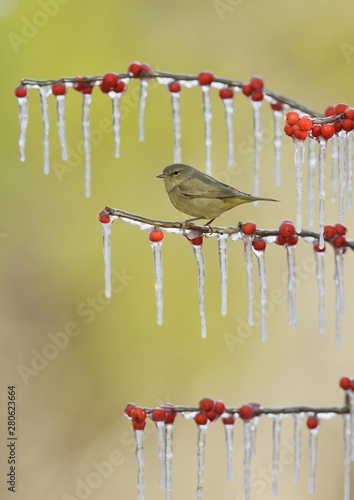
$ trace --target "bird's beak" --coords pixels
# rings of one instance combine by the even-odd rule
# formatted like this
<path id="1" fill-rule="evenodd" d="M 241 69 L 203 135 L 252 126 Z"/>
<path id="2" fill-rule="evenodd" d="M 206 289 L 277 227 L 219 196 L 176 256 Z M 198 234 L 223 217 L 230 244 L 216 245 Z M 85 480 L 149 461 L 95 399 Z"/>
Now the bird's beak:
<path id="1" fill-rule="evenodd" d="M 157 178 L 166 178 L 167 176 L 167 174 L 163 173 L 159 175 L 158 174 Z"/>

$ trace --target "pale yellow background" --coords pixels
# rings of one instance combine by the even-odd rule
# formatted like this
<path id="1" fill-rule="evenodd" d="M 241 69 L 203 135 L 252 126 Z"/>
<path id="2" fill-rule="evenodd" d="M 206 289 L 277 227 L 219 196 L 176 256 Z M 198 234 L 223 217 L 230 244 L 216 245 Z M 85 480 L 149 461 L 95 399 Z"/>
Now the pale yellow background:
<path id="1" fill-rule="evenodd" d="M 318 334 L 317 291 L 310 246 L 300 241 L 296 259 L 301 272 L 298 297 L 299 326 L 295 332 L 287 325 L 286 303 L 274 306 L 268 320 L 268 342 L 262 345 L 258 326 L 241 337 L 247 316 L 245 268 L 241 243 L 229 243 L 229 309 L 226 317 L 221 317 L 219 275 L 215 238 L 205 242 L 206 278 L 207 340 L 200 339 L 196 270 L 191 248 L 184 239 L 169 234 L 164 241 L 164 324 L 157 327 L 151 250 L 146 233 L 118 221 L 113 226 L 112 265 L 116 272 L 129 277 L 110 302 L 103 299 L 103 264 L 98 213 L 106 204 L 154 218 L 177 220 L 182 217 L 170 204 L 157 174 L 174 159 L 170 103 L 166 89 L 152 85 L 146 108 L 146 142 L 138 142 L 137 82 L 132 83 L 123 101 L 127 113 L 122 123 L 121 159 L 113 159 L 113 133 L 104 131 L 106 121 L 112 119 L 109 98 L 94 89 L 90 124 L 97 140 L 92 147 L 92 198 L 84 198 L 84 163 L 81 151 L 81 96 L 70 90 L 67 101 L 67 135 L 70 148 L 78 153 L 77 165 L 58 175 L 60 160 L 54 98 L 50 99 L 50 152 L 53 168 L 48 178 L 43 175 L 42 129 L 38 93 L 30 91 L 26 164 L 19 163 L 17 104 L 12 92 L 24 76 L 42 79 L 125 71 L 132 60 L 146 61 L 152 68 L 196 74 L 205 69 L 221 76 L 246 81 L 255 74 L 263 77 L 267 87 L 322 111 L 329 103 L 346 102 L 353 106 L 354 45 L 352 1 L 210 1 L 61 1 L 0 1 L 1 61 L 1 288 L 0 486 L 2 498 L 57 500 L 87 498 L 91 500 L 136 499 L 136 466 L 131 426 L 122 413 L 127 402 L 150 406 L 165 402 L 193 405 L 206 395 L 236 406 L 251 401 L 277 406 L 297 404 L 340 405 L 344 400 L 337 381 L 342 374 L 353 374 L 353 256 L 349 251 L 345 261 L 346 314 L 343 324 L 343 349 L 335 349 L 334 316 L 333 256 L 330 251 L 326 265 L 326 333 Z M 284 139 L 282 186 L 276 189 L 273 180 L 272 118 L 266 103 L 263 118 L 265 133 L 261 170 L 261 195 L 282 199 L 278 205 L 244 206 L 219 218 L 218 223 L 229 225 L 253 219 L 259 227 L 276 228 L 284 218 L 295 218 L 295 194 L 292 140 Z M 225 125 L 218 93 L 213 90 L 213 174 L 243 190 L 252 192 L 252 119 L 250 103 L 240 94 L 235 97 L 235 154 L 240 170 L 228 171 Z M 205 499 L 243 499 L 242 428 L 238 421 L 235 432 L 235 480 L 227 483 L 223 428 L 219 421 L 210 427 L 206 453 Z M 320 434 L 316 492 L 312 499 L 330 500 L 342 498 L 343 468 L 342 421 L 340 417 L 323 424 Z M 195 499 L 197 426 L 180 418 L 176 419 L 173 470 L 173 499 Z M 200 89 L 182 91 L 182 160 L 204 170 L 203 124 Z M 309 499 L 308 488 L 308 438 L 304 431 L 301 484 L 293 485 L 292 421 L 284 421 L 282 458 L 278 499 Z M 17 490 L 13 497 L 6 491 L 6 384 L 16 384 L 18 409 Z M 258 455 L 252 465 L 253 481 L 252 498 L 271 499 L 271 421 L 262 417 L 258 435 Z M 71 327 L 74 321 L 81 331 L 44 368 L 25 380 L 19 376 L 20 364 L 32 369 L 33 357 L 49 347 L 51 336 Z M 146 452 L 146 499 L 163 499 L 165 494 L 159 490 L 156 436 L 151 424 L 147 427 Z M 283 248 L 272 246 L 267 249 L 268 298 L 276 288 L 286 297 L 286 256 Z M 326 222 L 336 223 L 337 207 L 327 202 Z M 119 461 L 97 477 L 97 467 L 115 456 Z M 349 237 L 353 238 L 352 215 L 346 215 Z M 88 481 L 92 488 L 85 493 L 77 487 Z M 224 340 L 228 333 L 236 342 L 231 348 Z M 89 300 L 101 301 L 95 311 Z M 50 2 L 51 16 L 44 13 Z M 307 212 L 304 201 L 304 227 Z"/>

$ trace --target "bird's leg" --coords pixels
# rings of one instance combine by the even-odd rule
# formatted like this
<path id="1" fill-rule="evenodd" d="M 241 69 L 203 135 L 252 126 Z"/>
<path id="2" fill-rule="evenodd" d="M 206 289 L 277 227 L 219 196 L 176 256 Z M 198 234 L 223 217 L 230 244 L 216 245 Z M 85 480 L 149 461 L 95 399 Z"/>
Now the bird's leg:
<path id="1" fill-rule="evenodd" d="M 215 219 L 214 217 L 213 219 L 212 219 L 205 224 L 203 225 L 207 226 L 210 226 L 211 224 Z"/>

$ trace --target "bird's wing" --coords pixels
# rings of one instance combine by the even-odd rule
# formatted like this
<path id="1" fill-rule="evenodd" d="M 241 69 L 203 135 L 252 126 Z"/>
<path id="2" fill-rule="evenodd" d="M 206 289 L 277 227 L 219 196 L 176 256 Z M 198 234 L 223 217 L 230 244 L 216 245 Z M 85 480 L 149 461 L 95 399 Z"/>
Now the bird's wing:
<path id="1" fill-rule="evenodd" d="M 190 192 L 191 190 L 190 186 L 186 186 L 181 183 L 179 187 L 183 195 L 189 198 L 227 198 L 237 196 L 251 196 L 248 194 L 240 191 L 225 184 L 221 183 L 217 183 L 211 186 L 208 186 L 203 183 L 198 183 L 194 182 L 193 185 L 193 193 Z"/>

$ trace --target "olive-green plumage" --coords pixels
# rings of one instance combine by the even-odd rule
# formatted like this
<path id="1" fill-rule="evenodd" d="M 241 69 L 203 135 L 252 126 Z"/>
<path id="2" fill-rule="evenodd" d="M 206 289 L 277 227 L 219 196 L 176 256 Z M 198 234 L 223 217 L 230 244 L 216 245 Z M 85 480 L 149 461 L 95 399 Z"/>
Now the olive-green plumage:
<path id="1" fill-rule="evenodd" d="M 195 218 L 191 220 L 204 219 L 210 219 L 208 224 L 223 213 L 241 204 L 262 200 L 267 201 L 280 201 L 274 199 L 255 197 L 251 195 L 240 191 L 235 188 L 223 183 L 204 173 L 190 166 L 183 164 L 172 164 L 164 168 L 163 173 L 157 176 L 164 179 L 166 191 L 173 205 L 180 211 Z"/>

